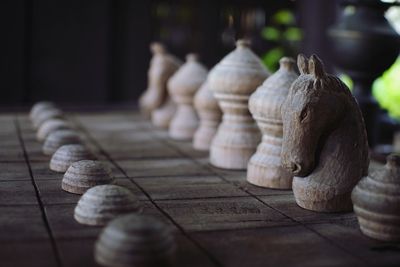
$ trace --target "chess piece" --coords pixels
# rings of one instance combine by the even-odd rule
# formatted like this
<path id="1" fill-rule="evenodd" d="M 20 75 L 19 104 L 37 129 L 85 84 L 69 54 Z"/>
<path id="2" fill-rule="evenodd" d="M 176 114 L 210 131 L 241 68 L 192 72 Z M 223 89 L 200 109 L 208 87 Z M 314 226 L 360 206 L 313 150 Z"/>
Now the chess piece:
<path id="1" fill-rule="evenodd" d="M 243 40 L 238 40 L 236 49 L 225 57 L 213 68 L 208 77 L 209 86 L 219 104 L 223 113 L 222 121 L 219 127 L 210 147 L 210 162 L 213 166 L 229 169 L 246 169 L 249 159 L 253 155 L 260 140 L 261 135 L 259 130 L 248 109 L 248 101 L 250 94 L 254 92 L 259 85 L 268 77 L 268 72 L 258 57 L 250 50 L 248 41 Z"/>
<path id="2" fill-rule="evenodd" d="M 193 147 L 198 150 L 208 151 L 211 144 L 211 142 L 217 131 L 218 126 L 221 120 L 222 114 L 221 109 L 219 108 L 217 100 L 214 97 L 208 85 L 208 83 L 206 80 L 200 88 L 195 95 L 194 100 L 194 104 L 195 108 L 200 120 L 200 124 L 195 133 L 193 139 Z"/>
<path id="3" fill-rule="evenodd" d="M 65 173 L 62 182 L 62 189 L 65 191 L 76 194 L 83 194 L 87 190 L 92 187 L 98 185 L 108 184 L 113 181 L 112 172 L 108 165 L 100 161 L 94 160 L 83 160 L 72 163 Z"/>
<path id="4" fill-rule="evenodd" d="M 368 142 L 362 115 L 357 103 L 346 85 L 338 78 L 325 72 L 322 63 L 318 57 L 314 55 L 308 60 L 302 55 L 298 56 L 298 65 L 301 75 L 293 82 L 286 99 L 281 108 L 283 125 L 282 163 L 294 175 L 292 187 L 297 204 L 306 209 L 323 212 L 335 212 L 352 210 L 351 191 L 361 178 L 368 174 L 369 156 Z"/>
<path id="5" fill-rule="evenodd" d="M 169 96 L 168 96 L 166 101 L 165 101 L 163 105 L 153 111 L 151 115 L 151 119 L 153 124 L 154 125 L 161 128 L 168 129 L 168 128 L 173 117 L 176 111 L 176 105 Z"/>
<path id="6" fill-rule="evenodd" d="M 32 107 L 30 111 L 29 116 L 30 120 L 33 122 L 39 113 L 40 113 L 44 110 L 50 108 L 56 108 L 56 106 L 53 102 L 45 101 L 41 101 L 36 103 L 32 106 Z"/>
<path id="7" fill-rule="evenodd" d="M 169 266 L 173 266 L 176 248 L 175 240 L 171 231 L 167 225 L 153 217 L 136 214 L 129 214 L 117 218 L 112 221 L 104 228 L 95 244 L 95 258 L 96 262 L 103 266 L 112 267 L 116 266 L 122 267 L 141 266 L 139 267 L 161 266 L 165 267 Z"/>
<path id="8" fill-rule="evenodd" d="M 95 159 L 94 155 L 84 146 L 81 144 L 67 144 L 69 145 L 64 145 L 57 149 L 53 155 L 50 161 L 50 169 L 54 171 L 59 172 L 65 173 L 71 164 L 78 161 L 88 159 L 92 160 Z"/>
<path id="9" fill-rule="evenodd" d="M 298 76 L 295 70 L 295 60 L 285 57 L 280 60 L 280 69 L 268 78 L 265 81 L 251 96 L 249 102 L 249 109 L 253 117 L 262 133 L 262 142 L 258 145 L 256 153 L 250 159 L 247 170 L 247 181 L 255 185 L 269 188 L 284 189 L 291 189 L 292 185 L 292 177 L 294 176 L 281 165 L 282 130 L 282 125 L 281 106 L 285 99 L 292 83 Z"/>
<path id="10" fill-rule="evenodd" d="M 59 147 L 69 144 L 78 144 L 82 143 L 81 139 L 79 135 L 76 131 L 70 130 L 56 130 L 49 134 L 45 141 L 43 145 L 42 150 L 45 155 L 53 155 Z"/>
<path id="11" fill-rule="evenodd" d="M 195 110 L 193 106 L 193 101 L 194 95 L 206 79 L 207 75 L 207 69 L 200 63 L 199 63 L 195 54 L 188 54 L 185 63 L 171 78 L 168 82 L 168 90 L 173 100 L 177 105 L 177 109 L 173 117 L 169 127 L 169 134 L 171 138 L 178 140 L 191 140 L 198 126 L 198 118 Z"/>
<path id="12" fill-rule="evenodd" d="M 361 231 L 366 235 L 372 238 L 385 241 L 390 241 L 395 242 L 400 241 L 400 154 L 392 154 L 387 157 L 387 163 L 383 169 L 375 171 L 360 181 L 354 189 L 352 193 L 352 199 L 354 206 L 354 210 L 357 216 L 360 226 Z"/>
<path id="13" fill-rule="evenodd" d="M 119 216 L 127 213 L 140 212 L 141 209 L 139 201 L 133 193 L 128 189 L 120 186 L 107 184 L 108 185 L 101 185 L 95 186 L 87 190 L 82 196 L 77 204 L 74 213 L 74 217 L 79 223 L 89 225 L 95 225 L 97 226 L 106 224 L 113 219 Z"/>
<path id="14" fill-rule="evenodd" d="M 159 43 L 152 43 L 150 47 L 153 54 L 153 56 L 150 63 L 150 67 L 148 73 L 148 87 L 143 94 L 139 97 L 139 106 L 141 111 L 146 117 L 150 116 L 151 112 L 163 104 L 167 96 L 166 84 L 168 80 L 171 76 L 179 67 L 181 63 L 178 59 L 168 53 L 163 45 Z"/>
<path id="15" fill-rule="evenodd" d="M 38 141 L 43 142 L 51 132 L 53 132 L 57 130 L 72 130 L 73 128 L 70 123 L 65 120 L 56 118 L 54 119 L 49 119 L 46 121 L 42 123 L 37 132 L 36 137 Z"/>
<path id="16" fill-rule="evenodd" d="M 63 118 L 64 114 L 63 113 L 60 109 L 56 108 L 47 108 L 45 109 L 44 109 L 34 117 L 33 124 L 33 128 L 37 130 L 38 129 L 39 129 L 42 124 L 48 120 L 53 119 L 58 119 Z"/>

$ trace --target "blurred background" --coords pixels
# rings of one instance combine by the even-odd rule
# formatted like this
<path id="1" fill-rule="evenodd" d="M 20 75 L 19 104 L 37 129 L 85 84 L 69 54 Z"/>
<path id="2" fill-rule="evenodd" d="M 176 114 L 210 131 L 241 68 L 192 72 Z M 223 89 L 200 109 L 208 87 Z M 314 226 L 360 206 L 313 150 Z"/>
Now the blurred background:
<path id="1" fill-rule="evenodd" d="M 227 53 L 233 49 L 235 40 L 242 37 L 251 39 L 253 49 L 272 72 L 276 69 L 279 58 L 284 55 L 295 56 L 300 52 L 310 55 L 315 52 L 323 59 L 328 70 L 340 74 L 342 62 L 334 62 L 339 50 L 331 47 L 338 38 L 328 35 L 331 28 L 340 28 L 346 11 L 351 13 L 351 5 L 357 6 L 361 2 L 368 3 L 378 10 L 376 4 L 379 0 L 350 1 L 330 0 L 201 0 L 173 0 L 169 1 L 155 0 L 4 0 L 0 2 L 1 47 L 2 55 L 0 77 L 0 107 L 4 109 L 27 105 L 42 99 L 63 103 L 89 106 L 94 105 L 134 103 L 146 87 L 148 66 L 150 58 L 149 43 L 153 41 L 162 41 L 172 53 L 183 59 L 188 52 L 198 52 L 203 63 L 211 68 Z M 400 95 L 396 81 L 400 80 L 399 67 L 394 67 L 385 79 L 380 80 L 373 93 L 381 106 L 389 110 L 392 118 L 400 118 Z M 393 28 L 399 28 L 400 16 L 397 6 L 381 9 Z M 362 18 L 357 25 L 363 25 L 362 20 L 373 21 L 371 28 L 379 28 L 380 22 L 367 14 L 367 18 Z M 352 82 L 349 76 L 341 76 L 351 88 Z M 372 52 L 379 54 L 385 50 L 385 45 Z M 400 48 L 398 40 L 392 44 Z M 379 77 L 384 72 L 380 71 L 375 76 Z M 384 65 L 392 65 L 394 60 Z M 359 64 L 372 64 L 364 62 Z"/>

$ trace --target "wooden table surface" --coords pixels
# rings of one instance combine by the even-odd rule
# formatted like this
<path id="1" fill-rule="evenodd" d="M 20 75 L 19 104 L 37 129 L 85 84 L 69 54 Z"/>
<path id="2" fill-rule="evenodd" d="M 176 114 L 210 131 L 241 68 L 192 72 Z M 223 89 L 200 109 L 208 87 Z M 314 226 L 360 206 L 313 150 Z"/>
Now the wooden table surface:
<path id="1" fill-rule="evenodd" d="M 311 212 L 300 208 L 296 205 L 291 191 L 265 189 L 246 184 L 244 171 L 227 171 L 209 166 L 207 154 L 193 150 L 190 142 L 177 142 L 169 139 L 165 131 L 157 129 L 134 112 L 116 112 L 78 113 L 68 114 L 69 118 L 80 128 L 88 144 L 100 157 L 112 165 L 116 183 L 131 188 L 142 201 L 145 214 L 151 214 L 170 225 L 174 230 L 178 246 L 176 266 L 204 267 L 213 266 L 357 266 L 400 266 L 400 244 L 387 244 L 373 240 L 361 235 L 354 213 L 328 214 Z M 60 186 L 62 175 L 49 170 L 49 157 L 41 154 L 41 144 L 35 140 L 35 133 L 25 113 L 0 115 L 0 267 L 23 266 L 36 267 L 59 266 L 84 267 L 97 266 L 93 259 L 93 245 L 102 228 L 79 225 L 73 218 L 73 210 L 80 196 L 62 191 Z"/>

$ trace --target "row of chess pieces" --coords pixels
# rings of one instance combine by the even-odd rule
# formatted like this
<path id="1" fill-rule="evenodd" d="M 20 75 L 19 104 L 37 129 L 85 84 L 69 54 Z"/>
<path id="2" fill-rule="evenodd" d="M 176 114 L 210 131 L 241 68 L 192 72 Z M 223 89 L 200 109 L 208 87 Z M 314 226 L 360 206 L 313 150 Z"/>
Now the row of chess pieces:
<path id="1" fill-rule="evenodd" d="M 139 109 L 155 126 L 167 129 L 171 139 L 193 142 L 194 149 L 209 151 L 209 162 L 216 167 L 233 170 L 247 169 L 247 181 L 257 186 L 276 189 L 292 189 L 297 204 L 303 208 L 319 212 L 341 212 L 355 210 L 363 234 L 377 239 L 389 241 L 400 240 L 400 156 L 395 154 L 390 155 L 384 168 L 368 175 L 369 159 L 369 150 L 363 118 L 358 105 L 347 86 L 339 78 L 325 72 L 322 61 L 314 54 L 309 59 L 299 54 L 296 65 L 295 59 L 285 57 L 281 58 L 279 70 L 271 75 L 251 49 L 247 40 L 238 40 L 236 48 L 226 56 L 209 71 L 200 62 L 195 54 L 187 55 L 185 64 L 170 54 L 161 43 L 152 43 L 150 47 L 153 54 L 148 72 L 148 87 L 139 99 Z"/>
<path id="2" fill-rule="evenodd" d="M 61 183 L 61 189 L 69 193 L 82 195 L 79 200 L 74 210 L 74 218 L 78 223 L 88 226 L 104 226 L 95 244 L 94 255 L 96 262 L 105 267 L 124 266 L 172 266 L 176 255 L 176 245 L 172 231 L 165 223 L 154 217 L 141 214 L 142 205 L 138 199 L 131 190 L 120 185 L 114 180 L 111 167 L 101 160 L 101 155 L 90 148 L 78 126 L 68 119 L 64 112 L 52 102 L 42 101 L 33 106 L 29 116 L 36 133 L 36 137 L 39 142 L 43 142 L 42 153 L 50 157 L 49 167 L 52 171 L 64 174 Z"/>

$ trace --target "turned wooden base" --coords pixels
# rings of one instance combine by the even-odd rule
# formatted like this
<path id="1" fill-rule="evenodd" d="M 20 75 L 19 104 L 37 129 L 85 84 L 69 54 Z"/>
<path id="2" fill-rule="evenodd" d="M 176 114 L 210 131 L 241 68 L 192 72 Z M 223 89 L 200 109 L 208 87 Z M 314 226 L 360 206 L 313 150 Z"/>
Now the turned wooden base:
<path id="1" fill-rule="evenodd" d="M 218 122 L 215 123 L 211 125 L 204 125 L 204 123 L 202 123 L 195 133 L 193 139 L 193 147 L 198 150 L 205 151 L 209 151 L 211 144 L 212 141 L 217 131 Z"/>
<path id="2" fill-rule="evenodd" d="M 173 117 L 176 111 L 176 105 L 171 101 L 169 101 L 166 103 L 161 107 L 153 111 L 151 115 L 151 119 L 154 126 L 166 129 L 168 128 Z"/>
<path id="3" fill-rule="evenodd" d="M 199 120 L 195 111 L 192 106 L 186 105 L 180 105 L 177 110 L 170 124 L 169 129 L 169 135 L 172 139 L 179 140 L 192 140 L 195 132 L 199 124 Z"/>
<path id="4" fill-rule="evenodd" d="M 330 188 L 322 189 L 321 187 L 318 189 L 314 187 L 310 184 L 308 184 L 303 181 L 301 181 L 307 178 L 294 177 L 292 187 L 295 199 L 297 204 L 301 207 L 305 209 L 320 212 L 343 212 L 352 211 L 353 207 L 351 199 L 351 192 L 339 195 L 335 195 L 335 188 Z"/>

